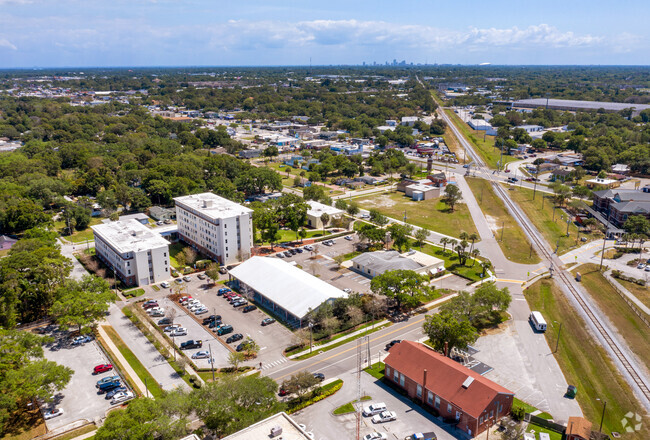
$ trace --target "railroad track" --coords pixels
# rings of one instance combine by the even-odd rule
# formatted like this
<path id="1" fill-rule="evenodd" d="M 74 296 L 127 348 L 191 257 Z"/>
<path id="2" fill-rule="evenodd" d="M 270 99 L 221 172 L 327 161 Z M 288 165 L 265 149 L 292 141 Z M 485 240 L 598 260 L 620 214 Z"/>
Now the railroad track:
<path id="1" fill-rule="evenodd" d="M 628 357 L 619 347 L 617 341 L 613 338 L 611 330 L 605 326 L 601 320 L 588 304 L 583 295 L 573 284 L 567 271 L 562 268 L 562 261 L 548 248 L 548 244 L 541 238 L 538 231 L 531 226 L 527 218 L 516 204 L 512 201 L 507 192 L 491 174 L 482 159 L 473 149 L 443 110 L 442 115 L 456 136 L 466 149 L 467 153 L 476 162 L 476 167 L 482 169 L 498 195 L 502 199 L 513 215 L 537 248 L 542 257 L 546 259 L 551 265 L 557 268 L 556 273 L 559 280 L 571 294 L 600 336 L 631 378 L 639 392 L 650 402 L 650 388 Z"/>

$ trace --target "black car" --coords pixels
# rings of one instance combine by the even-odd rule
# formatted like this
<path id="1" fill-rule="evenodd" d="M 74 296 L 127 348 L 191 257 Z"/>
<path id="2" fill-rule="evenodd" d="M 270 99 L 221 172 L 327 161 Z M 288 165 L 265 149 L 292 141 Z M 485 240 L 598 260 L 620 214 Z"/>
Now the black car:
<path id="1" fill-rule="evenodd" d="M 322 382 L 323 381 L 325 380 L 325 375 L 322 373 L 313 373 L 314 378 L 315 378 Z"/>
<path id="2" fill-rule="evenodd" d="M 243 339 L 243 335 L 239 333 L 235 334 L 234 334 L 227 338 L 226 343 L 232 343 Z"/>
<path id="3" fill-rule="evenodd" d="M 304 252 L 302 248 L 297 248 L 294 250 L 298 253 L 302 253 Z"/>
<path id="4" fill-rule="evenodd" d="M 294 247 L 294 249 L 289 249 L 289 252 L 293 255 L 294 255 L 298 252 L 297 251 Z"/>
<path id="5" fill-rule="evenodd" d="M 212 321 L 217 320 L 221 320 L 221 315 L 211 315 L 203 319 L 202 323 L 203 325 L 207 325 L 211 323 Z"/>
<path id="6" fill-rule="evenodd" d="M 172 319 L 168 317 L 160 319 L 157 323 L 159 325 L 168 325 L 172 323 Z"/>
<path id="7" fill-rule="evenodd" d="M 236 349 L 237 352 L 240 352 L 247 349 L 251 343 L 251 341 L 244 341 L 237 346 Z"/>
<path id="8" fill-rule="evenodd" d="M 401 342 L 401 340 L 394 340 L 392 341 L 386 345 L 385 350 L 388 351 L 389 351 L 390 348 L 396 344 L 397 344 Z"/>
<path id="9" fill-rule="evenodd" d="M 208 328 L 213 328 L 218 326 L 222 324 L 222 323 L 221 319 L 215 319 L 208 324 Z"/>
<path id="10" fill-rule="evenodd" d="M 247 305 L 247 306 L 243 308 L 243 313 L 247 313 L 257 309 L 258 308 L 254 305 Z"/>
<path id="11" fill-rule="evenodd" d="M 193 340 L 189 340 L 180 344 L 180 348 L 181 350 L 197 348 L 201 348 L 202 346 L 202 341 L 196 340 L 198 341 Z"/>
<path id="12" fill-rule="evenodd" d="M 271 318 L 265 318 L 261 323 L 262 326 L 266 326 L 271 324 L 275 322 L 275 319 Z"/>

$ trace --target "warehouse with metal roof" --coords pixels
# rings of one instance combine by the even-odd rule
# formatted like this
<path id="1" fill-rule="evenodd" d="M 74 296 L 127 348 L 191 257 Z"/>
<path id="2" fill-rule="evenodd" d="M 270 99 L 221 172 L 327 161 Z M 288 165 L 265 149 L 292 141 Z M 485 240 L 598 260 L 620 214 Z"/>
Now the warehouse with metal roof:
<path id="1" fill-rule="evenodd" d="M 347 297 L 346 293 L 322 280 L 313 276 L 293 265 L 277 258 L 254 256 L 236 267 L 229 271 L 233 287 L 260 306 L 266 309 L 282 320 L 296 327 L 304 326 L 306 316 L 311 310 L 315 310 L 325 302 L 331 302 L 338 298 Z"/>
<path id="2" fill-rule="evenodd" d="M 643 110 L 650 109 L 650 105 L 645 104 L 590 101 L 555 99 L 537 98 L 525 99 L 515 101 L 511 103 L 511 108 L 547 108 L 556 110 L 571 111 L 596 111 L 602 109 L 606 112 L 618 112 L 627 109 L 633 109 L 633 113 L 637 114 Z"/>

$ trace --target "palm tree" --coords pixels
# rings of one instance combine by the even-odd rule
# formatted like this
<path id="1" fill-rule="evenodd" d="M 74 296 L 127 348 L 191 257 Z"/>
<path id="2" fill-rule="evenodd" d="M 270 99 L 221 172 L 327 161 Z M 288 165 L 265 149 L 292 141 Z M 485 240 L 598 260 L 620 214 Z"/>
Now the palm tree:
<path id="1" fill-rule="evenodd" d="M 446 247 L 448 243 L 449 245 L 449 239 L 445 237 L 442 237 L 440 240 L 440 244 L 444 245 L 443 246 L 443 254 L 446 253 Z"/>
<path id="2" fill-rule="evenodd" d="M 486 260 L 486 261 L 481 262 L 481 266 L 483 270 L 482 275 L 482 277 L 485 277 L 486 273 L 490 268 L 491 270 L 492 265 L 490 261 Z"/>
<path id="3" fill-rule="evenodd" d="M 473 259 L 472 267 L 475 263 L 476 262 L 476 258 L 480 255 L 480 253 L 479 249 L 472 249 L 470 252 L 470 254 Z"/>
<path id="4" fill-rule="evenodd" d="M 475 241 L 479 239 L 479 236 L 475 233 L 473 233 L 468 236 L 468 240 L 472 241 L 471 242 L 470 254 L 473 250 Z"/>
<path id="5" fill-rule="evenodd" d="M 469 239 L 469 236 L 467 232 L 463 231 L 462 231 L 459 236 L 460 239 L 465 241 Z"/>

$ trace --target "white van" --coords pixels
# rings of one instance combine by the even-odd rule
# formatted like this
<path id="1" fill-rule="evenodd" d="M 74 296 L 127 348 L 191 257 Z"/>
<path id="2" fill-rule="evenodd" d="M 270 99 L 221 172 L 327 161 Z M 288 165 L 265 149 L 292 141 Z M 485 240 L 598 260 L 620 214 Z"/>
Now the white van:
<path id="1" fill-rule="evenodd" d="M 536 330 L 540 332 L 545 332 L 547 328 L 547 324 L 546 322 L 539 311 L 534 311 L 530 314 L 529 319 L 535 329 Z"/>

